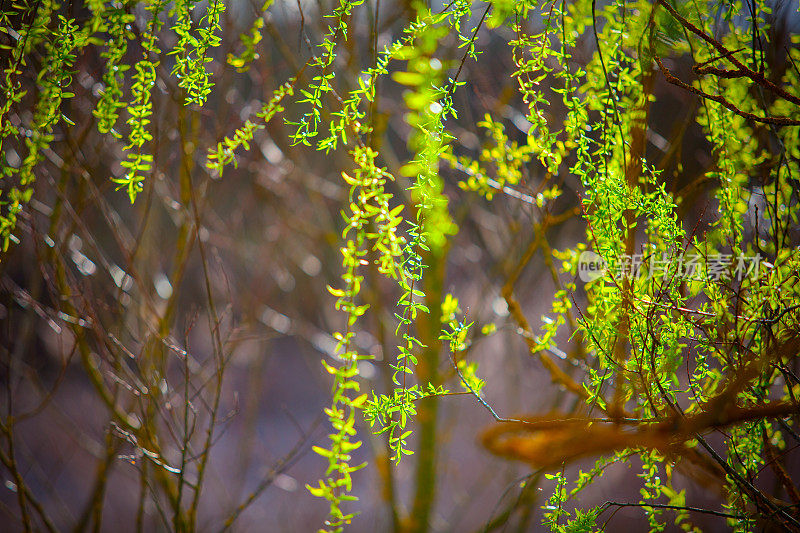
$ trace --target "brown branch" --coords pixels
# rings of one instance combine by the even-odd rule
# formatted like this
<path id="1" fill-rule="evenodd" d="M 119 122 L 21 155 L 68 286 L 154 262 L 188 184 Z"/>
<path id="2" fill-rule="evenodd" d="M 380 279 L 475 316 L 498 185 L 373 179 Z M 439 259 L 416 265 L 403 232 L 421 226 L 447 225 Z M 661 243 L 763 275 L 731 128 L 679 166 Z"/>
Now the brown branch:
<path id="1" fill-rule="evenodd" d="M 769 80 L 760 72 L 754 71 L 746 66 L 733 55 L 735 52 L 729 50 L 721 43 L 698 28 L 682 16 L 665 0 L 657 0 L 658 4 L 663 5 L 667 11 L 687 29 L 698 36 L 711 45 L 721 53 L 723 57 L 727 59 L 738 68 L 736 69 L 741 72 L 741 76 L 745 76 L 762 86 L 776 93 L 786 100 L 800 106 L 800 98 L 789 93 Z"/>
<path id="2" fill-rule="evenodd" d="M 553 468 L 582 457 L 606 454 L 629 448 L 655 449 L 665 454 L 681 457 L 691 452 L 684 443 L 707 431 L 754 420 L 781 418 L 798 413 L 798 407 L 785 402 L 777 401 L 746 408 L 732 406 L 721 412 L 711 406 L 694 415 L 676 414 L 670 417 L 635 421 L 627 418 L 623 427 L 617 419 L 602 419 L 553 415 L 522 418 L 521 422 L 510 422 L 494 425 L 485 431 L 481 439 L 483 446 L 496 455 L 529 463 L 536 468 Z"/>
<path id="3" fill-rule="evenodd" d="M 746 119 L 761 123 L 785 126 L 793 126 L 800 125 L 800 121 L 786 117 L 775 117 L 771 116 L 761 117 L 749 112 L 742 111 L 733 104 L 723 97 L 709 94 L 684 82 L 672 74 L 670 70 L 666 68 L 659 57 L 653 56 L 665 78 L 668 82 L 696 95 L 702 98 L 714 101 L 722 105 L 734 113 Z"/>

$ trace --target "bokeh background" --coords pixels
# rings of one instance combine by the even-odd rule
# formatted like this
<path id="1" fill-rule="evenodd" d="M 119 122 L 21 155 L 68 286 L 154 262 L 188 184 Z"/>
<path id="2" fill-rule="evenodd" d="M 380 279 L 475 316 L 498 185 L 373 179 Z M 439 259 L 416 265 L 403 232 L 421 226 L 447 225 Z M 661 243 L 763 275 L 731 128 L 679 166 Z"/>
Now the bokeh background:
<path id="1" fill-rule="evenodd" d="M 346 152 L 321 153 L 286 141 L 290 129 L 279 116 L 257 135 L 250 150 L 237 153 L 238 165 L 217 176 L 205 168 L 206 152 L 257 112 L 263 101 L 310 57 L 309 44 L 319 43 L 335 1 L 277 0 L 265 15 L 257 2 L 227 1 L 221 47 L 212 52 L 213 90 L 204 108 L 183 108 L 167 52 L 175 38 L 165 31 L 154 99 L 153 136 L 154 166 L 134 206 L 109 178 L 122 176 L 123 141 L 98 133 L 93 112 L 105 63 L 99 46 L 86 47 L 76 58 L 72 97 L 61 110 L 75 125 L 61 124 L 38 172 L 34 198 L 20 219 L 15 243 L 0 261 L 0 411 L 14 418 L 13 433 L 3 432 L 3 446 L 57 530 L 88 530 L 102 514 L 101 531 L 157 531 L 171 528 L 169 506 L 157 483 L 156 466 L 114 423 L 86 373 L 86 360 L 96 367 L 122 410 L 152 425 L 153 437 L 169 465 L 180 464 L 187 396 L 194 452 L 200 452 L 213 410 L 220 356 L 224 366 L 206 479 L 199 507 L 198 530 L 217 532 L 251 494 L 255 496 L 232 525 L 235 531 L 310 531 L 322 526 L 328 507 L 304 488 L 321 477 L 326 463 L 309 449 L 326 441 L 328 428 L 322 409 L 328 405 L 331 383 L 319 360 L 336 361 L 332 335 L 345 321 L 325 287 L 339 285 L 341 216 L 347 190 L 340 174 L 353 166 Z M 484 397 L 501 415 L 536 414 L 572 409 L 573 403 L 530 354 L 499 290 L 534 238 L 532 229 L 547 214 L 565 217 L 546 231 L 547 243 L 556 251 L 583 240 L 585 227 L 577 213 L 581 184 L 565 170 L 553 178 L 565 192 L 543 209 L 534 203 L 546 171 L 533 160 L 515 194 L 497 194 L 492 202 L 457 187 L 464 173 L 442 165 L 450 211 L 459 227 L 447 257 L 446 291 L 454 295 L 477 333 L 485 324 L 496 324 L 494 334 L 473 336 L 468 354 L 486 383 Z M 492 415 L 468 395 L 441 399 L 438 417 L 436 496 L 431 531 L 541 531 L 542 508 L 554 482 L 530 476 L 532 468 L 491 456 L 477 441 L 481 431 L 493 423 Z M 467 83 L 454 95 L 459 117 L 446 124 L 456 137 L 454 152 L 476 157 L 488 136 L 477 124 L 487 112 L 502 119 L 510 138 L 524 144 L 530 126 L 513 77 L 510 28 L 481 29 L 478 35 L 479 62 L 466 61 L 459 78 Z M 648 131 L 648 158 L 662 167 L 668 187 L 676 191 L 706 170 L 713 159 L 693 119 L 696 99 L 658 78 Z M 411 3 L 382 0 L 374 33 L 376 2 L 358 8 L 350 21 L 352 38 L 341 47 L 334 67 L 341 93 L 353 88 L 359 72 L 373 61 L 373 43 L 380 49 L 397 38 L 412 16 Z M 396 287 L 368 279 L 365 296 L 374 311 L 358 326 L 357 345 L 376 359 L 360 364 L 363 387 L 385 392 L 390 387 Z M 349 531 L 390 531 L 392 508 L 385 496 L 385 443 L 359 421 L 363 445 L 356 456 L 371 466 L 354 474 L 357 517 Z M 401 86 L 385 78 L 374 114 L 383 164 L 398 178 L 391 191 L 407 204 L 407 181 L 398 170 L 410 157 Z M 546 321 L 554 292 L 572 276 L 553 278 L 548 263 L 554 256 L 539 250 L 524 266 L 515 291 L 534 332 Z M 610 467 L 602 481 L 582 495 L 582 506 L 637 498 L 638 462 Z M 788 68 L 780 49 L 798 29 L 796 2 L 775 2 L 772 69 Z M 239 34 L 248 30 L 257 16 L 265 21 L 257 57 L 245 73 L 226 65 L 226 54 L 240 52 Z M 16 482 L 6 469 L 0 493 L 0 531 L 21 531 Z M 414 455 L 391 469 L 397 512 L 408 513 L 413 498 Z M 641 530 L 647 526 L 640 510 L 624 508 L 605 515 L 609 530 Z M 441 42 L 437 57 L 454 73 L 463 52 L 452 34 Z M 35 95 L 33 89 L 9 117 L 17 124 L 29 121 Z M 701 219 L 705 190 L 700 189 L 683 222 L 689 226 Z M 574 52 L 575 66 L 587 63 L 595 48 L 587 34 Z M 689 498 L 715 506 L 719 498 L 687 482 Z M 444 350 L 439 365 L 448 388 L 460 390 Z M 552 92 L 547 117 L 556 123 L 564 116 L 560 96 Z M 61 7 L 81 21 L 89 14 L 80 1 Z M 671 58 L 674 73 L 691 76 L 687 59 Z M 10 162 L 23 156 L 23 148 L 12 143 L 3 147 Z M 142 54 L 134 36 L 125 58 L 133 62 Z M 568 353 L 572 342 L 566 329 L 557 344 Z M 129 7 L 138 16 L 132 34 L 143 24 L 141 4 Z M 22 83 L 35 86 L 33 68 L 22 73 Z M 535 32 L 543 22 L 535 16 L 522 23 Z M 195 472 L 198 459 L 189 452 L 187 472 Z M 571 471 L 594 464 L 591 460 L 567 467 Z M 298 108 L 288 105 L 286 117 L 298 116 Z M 579 284 L 574 300 L 583 302 Z"/>

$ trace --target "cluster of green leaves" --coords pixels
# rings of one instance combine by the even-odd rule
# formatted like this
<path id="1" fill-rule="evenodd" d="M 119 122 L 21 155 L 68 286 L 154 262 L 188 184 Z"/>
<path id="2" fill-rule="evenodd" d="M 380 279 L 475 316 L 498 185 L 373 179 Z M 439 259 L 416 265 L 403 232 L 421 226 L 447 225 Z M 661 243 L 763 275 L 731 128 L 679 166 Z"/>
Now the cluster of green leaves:
<path id="1" fill-rule="evenodd" d="M 231 135 L 220 141 L 215 149 L 209 149 L 206 165 L 209 169 L 217 172 L 221 177 L 226 165 L 233 164 L 235 168 L 238 164 L 235 156 L 236 150 L 242 147 L 248 151 L 256 131 L 263 130 L 274 116 L 284 111 L 281 102 L 288 96 L 293 94 L 295 80 L 291 79 L 273 91 L 272 99 L 263 105 L 261 110 L 255 115 L 261 121 L 257 123 L 249 119 Z"/>
<path id="2" fill-rule="evenodd" d="M 564 506 L 570 498 L 574 498 L 584 485 L 579 484 L 573 490 L 568 492 L 567 488 L 568 482 L 563 472 L 558 472 L 553 474 L 546 474 L 545 478 L 556 482 L 556 487 L 544 506 L 543 522 L 554 532 L 561 533 L 582 533 L 596 530 L 596 521 L 601 509 L 597 507 L 587 510 L 576 509 L 573 516 Z M 560 523 L 563 518 L 565 523 Z"/>
<path id="3" fill-rule="evenodd" d="M 290 135 L 292 142 L 309 146 L 319 134 L 324 112 L 330 116 L 328 135 L 315 141 L 314 148 L 326 153 L 349 144 L 357 171 L 342 176 L 351 189 L 349 207 L 342 212 L 345 221 L 343 255 L 343 288 L 329 290 L 337 299 L 337 307 L 347 315 L 347 330 L 335 334 L 339 364 L 322 363 L 334 379 L 332 407 L 325 409 L 333 428 L 330 447 L 314 449 L 329 461 L 326 477 L 308 490 L 330 502 L 329 528 L 336 529 L 349 522 L 353 515 L 343 512 L 342 503 L 354 498 L 348 494 L 352 485 L 351 472 L 358 468 L 350 465 L 350 452 L 361 444 L 353 440 L 356 409 L 363 409 L 363 416 L 378 434 L 386 433 L 395 460 L 412 453 L 407 447 L 408 424 L 416 413 L 415 402 L 423 398 L 448 394 L 446 387 L 429 383 L 412 383 L 418 350 L 425 347 L 413 333 L 419 314 L 430 312 L 422 302 L 421 282 L 425 266 L 423 255 L 444 246 L 446 237 L 456 230 L 447 213 L 447 201 L 442 192 L 442 181 L 438 174 L 439 161 L 449 139 L 442 124 L 448 113 L 453 113 L 451 96 L 456 82 L 452 79 L 447 87 L 439 87 L 444 70 L 441 62 L 431 56 L 439 41 L 471 14 L 469 2 L 459 2 L 456 9 L 436 15 L 422 8 L 415 22 L 405 28 L 403 37 L 383 49 L 375 64 L 360 74 L 357 87 L 343 98 L 335 97 L 336 107 L 326 106 L 326 95 L 336 94 L 331 66 L 336 56 L 336 45 L 347 38 L 347 17 L 361 2 L 340 2 L 334 11 L 332 23 L 317 53 L 304 67 L 316 73 L 308 86 L 298 91 L 303 96 L 296 102 L 305 108 L 298 120 L 284 119 L 296 130 Z M 366 256 L 370 249 L 378 252 L 377 271 L 396 282 L 401 292 L 396 333 L 400 341 L 393 380 L 397 388 L 388 395 L 372 392 L 372 398 L 348 396 L 359 387 L 357 361 L 368 356 L 356 353 L 352 345 L 356 322 L 369 308 L 356 302 L 364 278 L 357 271 L 368 264 Z M 413 222 L 400 216 L 403 206 L 389 207 L 390 194 L 383 187 L 393 177 L 375 165 L 376 152 L 364 146 L 362 136 L 371 133 L 370 125 L 362 123 L 367 113 L 364 108 L 374 101 L 377 78 L 388 75 L 389 61 L 406 61 L 407 70 L 393 74 L 394 80 L 410 89 L 404 97 L 409 111 L 406 118 L 415 131 L 409 143 L 416 156 L 402 171 L 415 179 L 409 190 L 415 202 Z M 235 151 L 242 146 L 247 150 L 256 130 L 264 127 L 249 121 L 210 151 L 207 166 L 221 173 L 225 165 L 235 163 Z M 283 108 L 277 104 L 292 91 L 278 90 L 258 116 L 266 121 Z M 461 362 L 463 371 L 477 391 L 483 384 L 475 375 L 475 365 Z M 403 221 L 407 238 L 397 234 Z M 470 54 L 474 57 L 474 42 L 467 40 Z"/>
<path id="4" fill-rule="evenodd" d="M 331 17 L 336 21 L 329 26 L 327 32 L 318 48 L 321 52 L 314 55 L 308 65 L 315 73 L 306 88 L 299 90 L 303 97 L 298 103 L 306 104 L 310 109 L 304 113 L 298 121 L 285 121 L 296 129 L 290 136 L 293 144 L 302 144 L 311 147 L 311 140 L 319 134 L 319 129 L 323 119 L 322 114 L 325 104 L 324 99 L 335 91 L 332 84 L 336 74 L 330 69 L 336 57 L 336 49 L 339 42 L 347 40 L 348 36 L 348 20 L 354 8 L 363 4 L 363 0 L 340 0 Z M 346 121 L 349 115 L 345 114 L 341 117 Z"/>
<path id="5" fill-rule="evenodd" d="M 237 56 L 229 52 L 227 58 L 227 63 L 236 68 L 237 72 L 246 72 L 250 67 L 251 62 L 260 57 L 256 50 L 256 46 L 261 42 L 262 38 L 261 30 L 264 25 L 264 20 L 263 16 L 272 4 L 274 0 L 266 0 L 262 6 L 257 16 L 254 20 L 248 32 L 241 34 L 239 38 L 244 50 Z"/>
<path id="6" fill-rule="evenodd" d="M 164 1 L 156 1 L 147 5 L 147 11 L 151 17 L 148 26 L 141 39 L 142 57 L 134 66 L 134 73 L 131 86 L 131 99 L 127 107 L 129 117 L 127 121 L 129 131 L 124 149 L 128 156 L 121 164 L 127 171 L 123 176 L 111 178 L 120 189 L 125 188 L 132 203 L 136 197 L 143 188 L 143 182 L 152 165 L 153 156 L 143 151 L 144 145 L 153 139 L 149 126 L 153 111 L 152 92 L 156 82 L 157 70 L 159 63 L 158 57 L 161 51 L 157 44 L 159 30 L 163 23 L 159 17 L 165 6 Z"/>
<path id="7" fill-rule="evenodd" d="M 397 461 L 413 452 L 407 448 L 407 439 L 412 432 L 406 429 L 409 419 L 417 413 L 414 402 L 426 396 L 446 393 L 444 389 L 438 389 L 432 384 L 413 383 L 406 377 L 414 375 L 414 369 L 418 362 L 417 351 L 426 347 L 414 334 L 414 326 L 420 313 L 430 313 L 430 309 L 422 303 L 425 294 L 420 287 L 426 266 L 422 254 L 430 251 L 432 245 L 438 247 L 443 245 L 441 238 L 433 245 L 429 228 L 438 227 L 433 224 L 424 225 L 424 221 L 431 217 L 436 208 L 447 217 L 446 200 L 441 194 L 441 180 L 438 176 L 438 160 L 432 159 L 430 150 L 437 150 L 437 144 L 441 146 L 441 115 L 444 109 L 438 102 L 444 92 L 433 84 L 440 78 L 441 63 L 429 57 L 437 42 L 448 30 L 446 26 L 439 26 L 447 17 L 434 17 L 429 13 L 421 13 L 416 26 L 408 31 L 414 37 L 395 50 L 395 58 L 407 61 L 407 70 L 396 72 L 392 76 L 395 81 L 411 89 L 404 96 L 408 110 L 406 121 L 416 129 L 409 142 L 417 157 L 400 171 L 416 180 L 410 188 L 415 202 L 416 221 L 407 221 L 410 239 L 404 249 L 402 269 L 407 275 L 398 282 L 402 293 L 398 301 L 401 312 L 395 315 L 398 321 L 395 333 L 400 342 L 392 380 L 396 387 L 389 396 L 373 394 L 373 399 L 367 407 L 366 416 L 371 426 L 379 422 L 378 433 L 387 433 L 393 454 L 391 460 Z"/>
<path id="8" fill-rule="evenodd" d="M 77 54 L 88 42 L 92 27 L 91 22 L 80 29 L 74 20 L 58 15 L 56 30 L 51 32 L 47 30 L 53 12 L 57 5 L 48 2 L 35 12 L 32 21 L 16 35 L 17 43 L 9 57 L 9 64 L 4 71 L 4 85 L 3 92 L 7 99 L 0 109 L 0 148 L 10 136 L 27 149 L 27 153 L 18 166 L 11 164 L 4 150 L 0 179 L 7 181 L 16 180 L 13 185 L 0 192 L 5 197 L 0 197 L 0 237 L 3 251 L 7 250 L 20 211 L 31 199 L 35 177 L 34 170 L 43 159 L 53 140 L 53 130 L 60 121 L 70 122 L 61 112 L 61 102 L 74 96 L 68 89 L 72 82 L 72 70 Z M 43 46 L 44 59 L 37 73 L 36 82 L 39 93 L 30 123 L 26 125 L 13 126 L 8 116 L 12 106 L 21 102 L 26 93 L 18 79 L 27 63 L 28 55 L 35 46 Z M 17 13 L 3 13 L 3 18 L 6 23 Z"/>
<path id="9" fill-rule="evenodd" d="M 468 338 L 470 330 L 474 323 L 457 319 L 462 312 L 460 308 L 458 299 L 448 293 L 441 305 L 441 320 L 443 327 L 440 339 L 447 341 L 448 347 L 455 363 L 456 371 L 461 381 L 461 386 L 467 391 L 479 397 L 485 385 L 485 381 L 477 376 L 478 365 L 475 361 L 469 362 L 463 358 L 458 358 L 459 354 L 465 351 L 471 342 Z M 489 333 L 488 328 L 483 334 Z"/>
<path id="10" fill-rule="evenodd" d="M 522 35 L 512 42 L 520 87 L 529 107 L 529 146 L 517 149 L 521 154 L 534 153 L 551 173 L 569 156 L 575 161 L 569 171 L 583 181 L 588 241 L 559 254 L 565 271 L 575 274 L 579 252 L 591 246 L 613 268 L 634 252 L 645 257 L 641 271 L 629 277 L 605 276 L 587 284 L 588 304 L 582 311 L 580 336 L 597 364 L 587 368 L 588 405 L 613 414 L 622 409 L 644 419 L 657 419 L 677 412 L 696 413 L 770 348 L 769 338 L 786 338 L 795 326 L 791 319 L 764 329 L 764 308 L 785 315 L 798 296 L 797 280 L 789 271 L 798 260 L 796 249 L 786 248 L 784 226 L 797 218 L 798 205 L 789 191 L 795 164 L 784 160 L 797 127 L 772 129 L 782 146 L 778 165 L 770 167 L 774 178 L 760 191 L 780 208 L 771 210 L 772 238 L 761 241 L 747 240 L 744 216 L 751 201 L 750 169 L 764 162 L 768 152 L 753 131 L 752 122 L 719 102 L 703 100 L 696 117 L 718 159 L 702 179 L 713 181 L 719 209 L 710 231 L 688 237 L 678 220 L 680 199 L 665 191 L 662 176 L 644 160 L 642 143 L 650 97 L 647 80 L 655 76 L 652 58 L 661 53 L 692 53 L 697 64 L 717 59 L 719 52 L 706 42 L 690 50 L 682 32 L 674 32 L 675 18 L 662 12 L 657 20 L 669 19 L 656 42 L 648 42 L 648 16 L 656 4 L 612 2 L 601 9 L 587 1 L 541 6 L 545 26 L 538 34 Z M 764 436 L 780 441 L 780 430 L 761 421 L 742 424 L 730 433 L 727 466 L 740 475 L 728 475 L 731 513 L 746 516 L 748 507 L 757 504 L 744 488 L 742 479 L 751 478 L 764 463 Z M 653 531 L 663 530 L 660 510 L 645 505 L 663 498 L 677 507 L 684 496 L 657 472 L 670 462 L 649 449 L 639 455 L 644 464 L 642 501 Z M 721 93 L 739 110 L 756 113 L 762 107 L 752 98 L 753 88 L 739 78 L 700 80 L 704 92 Z M 774 378 L 783 363 L 761 367 L 759 377 L 737 394 L 736 405 L 762 405 L 775 391 Z M 548 101 L 539 84 L 549 78 L 568 111 L 561 130 L 555 130 L 543 111 Z M 571 307 L 563 292 L 555 297 L 554 313 L 535 343 L 548 349 Z M 583 71 L 571 61 L 570 51 L 579 35 L 594 36 L 599 49 Z M 731 20 L 722 42 L 729 50 L 747 49 L 749 30 Z M 740 255 L 776 258 L 774 263 L 743 277 L 734 260 Z M 487 195 L 486 172 L 471 161 L 461 161 L 472 176 L 462 186 Z M 571 526 L 557 524 L 568 496 L 563 492 L 550 503 L 546 521 L 554 532 Z M 680 11 L 711 36 L 714 17 L 683 7 Z M 698 255 L 699 265 L 689 280 L 679 268 L 683 253 Z M 711 276 L 714 259 L 726 254 L 734 263 L 717 278 Z M 767 113 L 774 116 L 797 116 L 780 98 Z M 695 369 L 688 384 L 679 377 L 686 360 Z M 748 530 L 749 519 L 729 519 L 735 530 Z M 634 51 L 645 52 L 650 59 L 642 62 Z M 738 363 L 731 359 L 731 350 L 740 352 Z M 789 84 L 798 74 L 786 71 Z M 678 512 L 678 521 L 684 521 L 687 514 Z M 565 490 L 561 479 L 556 492 Z M 754 23 L 764 31 L 764 21 Z M 642 16 L 630 16 L 637 9 Z"/>
<path id="11" fill-rule="evenodd" d="M 178 38 L 178 42 L 171 52 L 175 57 L 176 61 L 172 73 L 178 80 L 179 86 L 186 91 L 186 105 L 195 104 L 203 106 L 213 85 L 210 81 L 206 64 L 212 61 L 208 51 L 212 48 L 220 45 L 222 39 L 216 34 L 221 28 L 219 23 L 221 14 L 225 11 L 225 3 L 219 0 L 208 1 L 207 11 L 200 21 L 196 30 L 192 31 L 194 25 L 192 15 L 198 0 L 175 0 L 173 7 L 173 13 L 177 15 L 175 23 L 172 28 Z"/>
<path id="12" fill-rule="evenodd" d="M 353 342 L 356 322 L 370 307 L 357 301 L 364 277 L 358 272 L 364 267 L 370 246 L 379 253 L 378 268 L 381 273 L 392 278 L 399 276 L 395 260 L 402 254 L 402 238 L 397 235 L 397 227 L 403 220 L 398 216 L 403 206 L 390 208 L 389 202 L 393 196 L 385 190 L 386 181 L 394 178 L 385 170 L 375 166 L 376 153 L 370 148 L 357 146 L 351 152 L 357 167 L 352 176 L 343 172 L 343 178 L 350 186 L 350 201 L 348 211 L 343 212 L 345 226 L 342 236 L 346 243 L 342 248 L 343 288 L 328 288 L 332 295 L 337 297 L 336 308 L 346 314 L 346 329 L 333 334 L 337 342 L 336 352 L 341 364 L 333 365 L 323 360 L 322 364 L 334 378 L 332 405 L 325 410 L 333 429 L 328 448 L 314 447 L 315 452 L 329 460 L 325 479 L 316 487 L 308 486 L 311 493 L 330 501 L 330 515 L 327 525 L 336 531 L 349 522 L 355 514 L 342 511 L 341 503 L 358 498 L 349 494 L 352 488 L 351 473 L 365 465 L 350 465 L 351 453 L 360 447 L 361 441 L 354 441 L 357 410 L 363 407 L 367 399 L 367 392 L 354 397 L 359 392 L 358 361 L 372 357 L 356 352 Z"/>
<path id="13" fill-rule="evenodd" d="M 130 26 L 135 20 L 134 15 L 127 13 L 123 7 L 110 6 L 107 10 L 107 15 L 102 30 L 110 36 L 106 44 L 106 48 L 101 55 L 105 60 L 106 68 L 102 78 L 104 86 L 100 93 L 100 98 L 94 113 L 98 120 L 97 126 L 100 133 L 111 133 L 115 136 L 120 136 L 114 129 L 121 109 L 126 106 L 122 101 L 124 76 L 130 67 L 123 61 L 127 50 L 128 42 L 132 37 Z"/>
<path id="14" fill-rule="evenodd" d="M 478 126 L 486 129 L 492 142 L 482 148 L 479 159 L 483 162 L 491 163 L 494 168 L 491 174 L 488 169 L 483 168 L 480 163 L 466 156 L 457 157 L 448 152 L 445 156 L 452 166 L 467 174 L 468 179 L 459 183 L 462 189 L 478 192 L 488 200 L 492 199 L 494 195 L 506 185 L 513 186 L 518 184 L 523 178 L 523 168 L 529 163 L 531 146 L 527 143 L 521 147 L 516 141 L 509 141 L 503 124 L 494 120 L 490 114 L 486 114 L 483 121 L 478 122 Z M 496 175 L 498 180 L 491 179 L 489 175 Z"/>
<path id="15" fill-rule="evenodd" d="M 90 2 L 91 16 L 81 25 L 72 18 L 62 15 L 53 20 L 61 5 L 55 1 L 32 2 L 14 2 L 9 10 L 0 14 L 3 28 L 15 44 L 3 46 L 9 51 L 7 64 L 3 65 L 3 101 L 0 105 L 0 144 L 10 139 L 25 146 L 28 152 L 24 157 L 19 154 L 20 164 L 9 160 L 5 150 L 0 170 L 5 181 L 17 180 L 13 185 L 4 188 L 0 218 L 0 236 L 5 250 L 12 239 L 18 213 L 30 199 L 35 168 L 40 163 L 52 140 L 52 132 L 62 122 L 71 124 L 61 113 L 62 102 L 74 95 L 69 90 L 76 53 L 88 46 L 103 46 L 100 56 L 105 60 L 98 100 L 94 112 L 99 132 L 126 139 L 123 147 L 126 157 L 121 163 L 126 173 L 111 180 L 126 191 L 131 201 L 135 199 L 152 164 L 152 155 L 146 152 L 145 145 L 152 140 L 150 126 L 153 110 L 152 93 L 160 63 L 159 33 L 164 23 L 163 17 L 167 3 L 162 1 L 146 2 L 143 9 L 151 17 L 144 27 L 134 31 L 136 2 Z M 176 35 L 174 74 L 180 87 L 186 91 L 186 102 L 203 105 L 212 86 L 206 66 L 212 59 L 208 52 L 219 44 L 220 17 L 225 8 L 224 2 L 211 2 L 198 24 L 191 19 L 195 1 L 175 2 L 171 14 L 176 15 L 172 28 Z M 35 112 L 28 123 L 14 126 L 9 117 L 13 106 L 20 105 L 29 93 L 20 80 L 30 66 L 30 56 L 41 52 L 43 61 L 36 71 Z M 127 62 L 128 45 L 135 38 L 142 51 L 141 59 L 132 66 Z M 117 123 L 121 110 L 127 111 L 127 133 L 118 131 Z M 126 89 L 130 91 L 130 99 L 125 98 Z"/>

